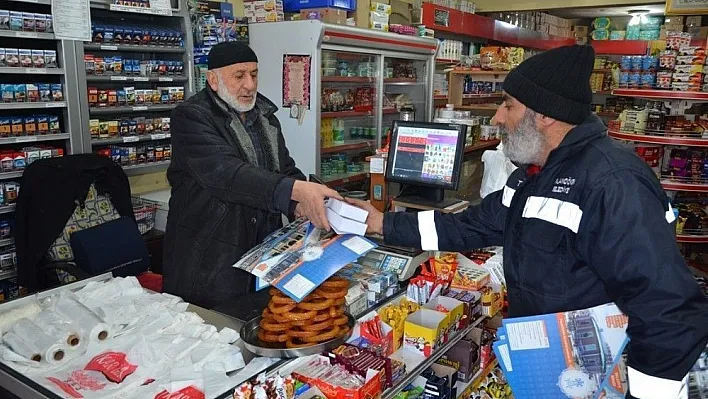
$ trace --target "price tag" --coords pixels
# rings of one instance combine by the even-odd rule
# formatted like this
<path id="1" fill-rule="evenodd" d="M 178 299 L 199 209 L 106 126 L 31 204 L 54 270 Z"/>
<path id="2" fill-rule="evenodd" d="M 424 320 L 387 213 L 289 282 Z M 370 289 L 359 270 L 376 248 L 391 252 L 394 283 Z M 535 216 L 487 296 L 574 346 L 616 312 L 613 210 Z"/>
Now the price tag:
<path id="1" fill-rule="evenodd" d="M 173 78 L 171 77 L 159 77 L 159 82 L 172 82 L 173 80 Z"/>
<path id="2" fill-rule="evenodd" d="M 17 137 L 15 140 L 15 142 L 19 143 L 26 142 L 35 142 L 38 140 L 37 136 L 25 136 L 23 137 Z"/>
<path id="3" fill-rule="evenodd" d="M 165 136 L 165 138 L 171 138 L 171 133 L 166 133 Z"/>
<path id="4" fill-rule="evenodd" d="M 112 81 L 126 81 L 127 79 L 127 77 L 125 76 L 111 76 L 110 79 Z"/>
<path id="5" fill-rule="evenodd" d="M 47 72 L 46 68 L 26 68 L 26 73 L 31 74 L 46 74 Z"/>
<path id="6" fill-rule="evenodd" d="M 148 82 L 149 80 L 149 78 L 147 77 L 135 77 L 132 79 L 136 82 Z"/>
<path id="7" fill-rule="evenodd" d="M 101 45 L 100 48 L 101 50 L 112 51 L 117 51 L 117 46 L 113 45 Z"/>
<path id="8" fill-rule="evenodd" d="M 65 107 L 67 103 L 63 102 L 48 102 L 44 103 L 44 105 L 47 109 L 48 108 Z"/>
<path id="9" fill-rule="evenodd" d="M 165 139 L 165 134 L 152 134 L 151 137 L 152 140 L 156 140 Z"/>
<path id="10" fill-rule="evenodd" d="M 19 32 L 15 32 L 15 37 L 22 38 L 37 38 L 39 37 L 37 33 L 33 32 L 27 32 L 17 31 Z"/>
<path id="11" fill-rule="evenodd" d="M 125 136 L 127 137 L 123 137 L 123 142 L 126 143 L 137 142 L 139 141 L 139 137 L 137 136 Z"/>
<path id="12" fill-rule="evenodd" d="M 148 109 L 148 107 L 146 106 L 133 106 L 132 109 L 134 111 L 147 111 Z"/>

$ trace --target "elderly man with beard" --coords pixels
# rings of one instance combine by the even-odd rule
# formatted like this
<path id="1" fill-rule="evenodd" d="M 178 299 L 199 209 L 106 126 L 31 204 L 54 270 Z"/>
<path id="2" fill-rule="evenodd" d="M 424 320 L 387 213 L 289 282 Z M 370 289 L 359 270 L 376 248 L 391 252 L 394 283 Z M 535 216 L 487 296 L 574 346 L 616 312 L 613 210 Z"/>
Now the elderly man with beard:
<path id="1" fill-rule="evenodd" d="M 337 192 L 318 184 L 307 182 L 288 152 L 273 103 L 258 93 L 258 57 L 248 45 L 237 41 L 215 45 L 209 53 L 207 78 L 208 86 L 176 108 L 171 115 L 172 137 L 172 160 L 167 173 L 172 189 L 165 237 L 163 274 L 165 291 L 180 296 L 187 301 L 209 308 L 252 291 L 256 283 L 250 273 L 231 267 L 241 256 L 282 225 L 282 216 L 307 216 L 317 227 L 329 229 L 324 206 L 325 199 L 329 197 L 341 199 Z"/>
<path id="2" fill-rule="evenodd" d="M 672 224 L 675 217 L 667 196 L 649 167 L 634 154 L 608 137 L 603 123 L 591 114 L 591 93 L 589 78 L 593 68 L 594 52 L 590 46 L 569 46 L 551 50 L 529 58 L 508 74 L 504 84 L 504 101 L 495 115 L 495 122 L 501 126 L 504 152 L 520 168 L 511 175 L 503 190 L 488 195 L 479 205 L 453 215 L 434 212 L 382 214 L 366 203 L 351 201 L 371 212 L 367 222 L 370 232 L 382 234 L 388 244 L 419 247 L 428 250 L 460 251 L 496 245 L 504 246 L 504 268 L 509 298 L 509 317 L 518 317 L 581 309 L 613 302 L 628 316 L 628 377 L 631 397 L 642 399 L 673 399 L 686 397 L 686 376 L 708 342 L 708 302 L 699 289 L 677 247 Z"/>

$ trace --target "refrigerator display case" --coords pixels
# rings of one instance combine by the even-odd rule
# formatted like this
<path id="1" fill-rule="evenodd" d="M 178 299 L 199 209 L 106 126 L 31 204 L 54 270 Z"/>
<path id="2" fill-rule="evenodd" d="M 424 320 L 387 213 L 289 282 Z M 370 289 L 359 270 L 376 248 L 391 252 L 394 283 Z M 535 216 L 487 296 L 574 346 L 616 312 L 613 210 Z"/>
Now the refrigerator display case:
<path id="1" fill-rule="evenodd" d="M 259 92 L 275 103 L 279 109 L 276 114 L 281 123 L 287 146 L 298 167 L 307 175 L 313 174 L 330 187 L 357 190 L 362 189 L 368 177 L 368 163 L 365 159 L 386 143 L 386 137 L 395 119 L 429 121 L 433 119 L 433 92 L 432 87 L 437 43 L 436 39 L 414 37 L 338 25 L 331 25 L 314 20 L 251 24 L 251 45 L 259 57 Z"/>

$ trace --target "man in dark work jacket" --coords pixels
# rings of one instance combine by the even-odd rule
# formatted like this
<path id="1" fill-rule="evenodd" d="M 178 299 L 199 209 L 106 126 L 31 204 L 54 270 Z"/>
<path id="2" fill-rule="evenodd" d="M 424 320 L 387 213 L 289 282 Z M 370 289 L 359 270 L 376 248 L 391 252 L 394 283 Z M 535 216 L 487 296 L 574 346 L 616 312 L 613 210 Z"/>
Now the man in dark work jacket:
<path id="1" fill-rule="evenodd" d="M 172 188 L 164 247 L 164 290 L 195 304 L 209 308 L 253 290 L 255 283 L 251 275 L 232 266 L 245 253 L 282 225 L 282 216 L 306 216 L 318 227 L 329 229 L 324 208 L 325 197 L 341 198 L 336 192 L 322 185 L 307 182 L 288 152 L 278 119 L 274 114 L 277 108 L 271 101 L 257 93 L 258 67 L 256 55 L 248 45 L 238 42 L 216 44 L 210 52 L 207 76 L 208 86 L 176 108 L 171 115 L 172 159 L 167 175 Z"/>
<path id="2" fill-rule="evenodd" d="M 687 398 L 686 375 L 708 343 L 708 303 L 689 271 L 677 247 L 672 223 L 675 218 L 668 199 L 655 175 L 641 159 L 608 137 L 604 124 L 590 113 L 592 95 L 588 80 L 593 68 L 594 52 L 590 46 L 568 46 L 545 52 L 530 58 L 508 74 L 504 82 L 504 100 L 494 119 L 502 127 L 504 151 L 511 160 L 522 166 L 511 175 L 503 189 L 485 197 L 481 204 L 458 214 L 446 215 L 436 212 L 382 214 L 366 203 L 355 202 L 370 211 L 368 223 L 370 232 L 382 233 L 387 243 L 433 250 L 459 251 L 494 245 L 504 246 L 504 269 L 509 297 L 509 316 L 518 317 L 581 309 L 613 302 L 628 316 L 628 375 L 630 394 L 639 399 L 670 399 Z"/>

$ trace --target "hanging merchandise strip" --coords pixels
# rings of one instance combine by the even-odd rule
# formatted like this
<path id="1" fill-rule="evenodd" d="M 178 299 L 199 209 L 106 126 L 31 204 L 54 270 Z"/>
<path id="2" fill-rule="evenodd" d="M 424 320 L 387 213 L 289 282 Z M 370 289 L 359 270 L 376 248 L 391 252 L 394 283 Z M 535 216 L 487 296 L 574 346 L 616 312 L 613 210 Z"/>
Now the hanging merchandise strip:
<path id="1" fill-rule="evenodd" d="M 54 30 L 56 39 L 70 40 L 91 41 L 91 24 L 90 5 L 89 0 L 52 0 L 52 13 L 54 21 Z"/>

